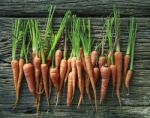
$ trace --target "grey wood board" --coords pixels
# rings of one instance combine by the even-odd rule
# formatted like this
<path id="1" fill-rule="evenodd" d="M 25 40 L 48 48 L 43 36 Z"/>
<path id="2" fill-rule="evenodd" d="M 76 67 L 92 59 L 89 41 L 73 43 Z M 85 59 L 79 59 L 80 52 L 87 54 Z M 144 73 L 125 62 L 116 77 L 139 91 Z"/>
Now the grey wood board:
<path id="1" fill-rule="evenodd" d="M 11 16 L 18 17 L 16 16 L 25 17 L 29 17 L 36 16 L 34 17 L 41 16 L 47 16 L 47 11 L 48 7 L 50 4 L 55 5 L 57 6 L 56 15 L 58 16 L 62 16 L 67 11 L 65 10 L 70 10 L 78 15 L 83 16 L 106 16 L 110 15 L 115 4 L 120 8 L 122 17 L 123 16 L 146 16 L 150 16 L 150 12 L 149 14 L 150 8 L 150 1 L 148 0 L 141 1 L 141 0 L 97 0 L 21 0 L 1 0 L 0 3 L 0 16 Z"/>
<path id="2" fill-rule="evenodd" d="M 61 99 L 59 106 L 55 109 L 55 104 L 56 94 L 54 90 L 53 90 L 51 98 L 51 107 L 49 115 L 45 113 L 47 106 L 46 101 L 44 96 L 43 101 L 41 108 L 43 112 L 41 117 L 62 117 L 60 116 L 67 117 L 71 116 L 74 117 L 79 117 L 82 115 L 89 117 L 94 117 L 92 116 L 98 117 L 102 116 L 103 117 L 120 117 L 122 118 L 127 117 L 131 117 L 135 118 L 138 116 L 145 118 L 147 118 L 150 116 L 149 111 L 150 107 L 150 95 L 149 91 L 150 87 L 150 72 L 149 74 L 150 66 L 149 68 L 150 60 L 150 47 L 149 49 L 150 43 L 150 18 L 136 18 L 138 26 L 137 40 L 136 44 L 135 55 L 135 62 L 134 75 L 131 87 L 131 94 L 127 95 L 125 91 L 122 91 L 122 98 L 123 106 L 119 112 L 119 106 L 116 97 L 112 97 L 111 93 L 112 89 L 111 83 L 109 87 L 107 96 L 105 101 L 103 105 L 98 105 L 99 111 L 95 114 L 92 104 L 91 106 L 88 101 L 86 94 L 85 97 L 85 101 L 80 110 L 77 110 L 76 107 L 78 99 L 78 89 L 76 92 L 75 99 L 72 106 L 69 110 L 66 105 L 66 90 Z M 0 96 L 4 96 L 0 98 L 0 114 L 5 117 L 8 116 L 13 117 L 34 117 L 35 109 L 34 105 L 33 98 L 27 89 L 26 81 L 24 80 L 21 102 L 15 111 L 10 111 L 13 105 L 15 100 L 15 94 L 14 87 L 12 81 L 12 73 L 10 64 L 11 58 L 11 49 L 12 35 L 11 33 L 13 18 L 0 18 L 0 58 L 0 80 L 1 78 L 0 85 Z M 92 16 L 91 20 L 92 28 L 92 39 L 96 42 L 101 40 L 99 37 L 102 31 L 102 27 L 104 22 L 104 18 L 97 18 L 99 17 L 93 18 Z M 127 45 L 128 33 L 128 24 L 129 18 L 121 18 L 121 43 L 123 52 L 124 54 Z M 42 30 L 42 34 L 44 31 L 45 23 L 46 19 L 44 18 L 37 18 L 41 23 L 40 27 Z M 54 30 L 57 30 L 60 22 L 62 18 L 54 18 Z M 98 97 L 99 99 L 100 87 L 99 84 L 97 88 Z"/>

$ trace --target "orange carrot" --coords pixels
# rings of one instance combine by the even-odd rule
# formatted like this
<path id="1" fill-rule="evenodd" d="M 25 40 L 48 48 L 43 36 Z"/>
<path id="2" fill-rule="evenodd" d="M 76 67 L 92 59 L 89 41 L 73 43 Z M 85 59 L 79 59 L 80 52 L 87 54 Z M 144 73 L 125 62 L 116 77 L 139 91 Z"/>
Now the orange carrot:
<path id="1" fill-rule="evenodd" d="M 70 57 L 67 61 L 67 71 L 64 82 L 64 86 L 65 86 L 70 72 L 71 70 L 71 59 Z"/>
<path id="2" fill-rule="evenodd" d="M 76 58 L 74 57 L 72 57 L 71 63 L 72 75 L 73 89 L 73 93 L 72 97 L 75 97 L 74 96 L 75 90 L 77 77 L 76 63 Z M 73 99 L 74 98 L 72 98 L 72 99 Z"/>
<path id="3" fill-rule="evenodd" d="M 31 91 L 31 94 L 35 96 L 35 86 L 34 73 L 34 68 L 32 64 L 30 63 L 26 63 L 25 65 L 24 63 L 23 69 L 24 73 L 27 83 L 29 91 L 30 93 Z"/>
<path id="4" fill-rule="evenodd" d="M 72 103 L 73 93 L 73 83 L 72 76 L 72 72 L 70 72 L 68 76 L 68 81 L 67 94 L 67 106 L 70 107 Z"/>
<path id="5" fill-rule="evenodd" d="M 98 67 L 94 67 L 93 70 L 94 74 L 94 78 L 95 80 L 94 81 L 96 86 L 97 82 L 98 78 L 99 80 L 100 75 L 99 68 Z"/>
<path id="6" fill-rule="evenodd" d="M 100 70 L 101 70 L 101 78 L 102 76 L 101 85 L 101 94 L 100 99 L 100 103 L 101 105 L 104 100 L 107 92 L 107 90 L 110 77 L 110 71 L 109 67 L 102 66 Z"/>
<path id="7" fill-rule="evenodd" d="M 50 76 L 50 78 L 53 84 L 56 89 L 57 93 L 59 89 L 59 75 L 58 68 L 56 67 L 54 68 L 50 68 L 49 74 Z"/>
<path id="8" fill-rule="evenodd" d="M 38 93 L 39 89 L 40 76 L 41 70 L 40 65 L 41 67 L 41 58 L 40 58 L 36 55 L 34 58 L 33 63 L 34 67 L 35 81 L 36 89 L 36 93 Z"/>
<path id="9" fill-rule="evenodd" d="M 84 82 L 83 84 L 84 81 L 82 75 L 82 63 L 80 59 L 77 59 L 76 62 L 77 73 L 78 79 L 78 84 L 80 92 L 81 98 L 83 101 L 84 89 Z"/>
<path id="10" fill-rule="evenodd" d="M 112 50 L 111 52 L 110 50 L 108 54 L 107 64 L 109 67 L 112 63 L 111 62 L 111 58 L 113 54 Z"/>
<path id="11" fill-rule="evenodd" d="M 84 57 L 84 53 L 83 48 L 80 48 L 80 55 L 82 63 L 84 70 L 86 70 L 85 60 Z"/>
<path id="12" fill-rule="evenodd" d="M 94 51 L 91 52 L 91 62 L 93 67 L 95 67 L 96 63 L 96 60 L 99 56 L 98 52 L 94 50 Z"/>
<path id="13" fill-rule="evenodd" d="M 124 58 L 124 82 L 125 80 L 126 76 L 129 66 L 128 68 L 130 61 L 130 55 L 125 55 Z"/>
<path id="14" fill-rule="evenodd" d="M 98 61 L 99 67 L 99 69 L 104 65 L 106 64 L 106 57 L 104 56 L 100 56 L 99 59 L 99 63 Z"/>
<path id="15" fill-rule="evenodd" d="M 19 74 L 19 61 L 17 60 L 12 60 L 11 63 L 12 70 L 13 74 L 13 78 L 15 89 L 16 90 L 17 90 L 17 86 Z"/>
<path id="16" fill-rule="evenodd" d="M 130 82 L 133 75 L 133 71 L 132 70 L 128 70 L 127 75 L 126 73 L 125 86 L 126 87 L 128 91 L 128 95 L 129 94 L 129 90 L 130 86 L 129 88 L 129 82 Z"/>
<path id="17" fill-rule="evenodd" d="M 110 67 L 112 79 L 112 84 L 113 88 L 112 93 L 112 95 L 114 91 L 116 86 L 117 72 L 117 70 L 116 65 L 112 64 L 111 63 Z"/>
<path id="18" fill-rule="evenodd" d="M 96 87 L 94 81 L 94 77 L 93 68 L 91 62 L 91 57 L 89 56 L 85 56 L 85 62 L 87 70 L 88 75 L 93 89 L 95 102 L 96 112 L 97 110 L 97 100 Z"/>
<path id="19" fill-rule="evenodd" d="M 16 103 L 18 103 L 20 98 L 21 89 L 23 78 L 24 73 L 23 72 L 24 59 L 19 59 L 19 76 L 17 84 L 17 93 L 16 91 L 17 94 Z"/>
<path id="20" fill-rule="evenodd" d="M 61 61 L 61 60 L 63 56 L 63 54 L 61 50 L 56 50 L 55 55 L 55 65 L 58 69 L 59 68 Z"/>
<path id="21" fill-rule="evenodd" d="M 59 101 L 59 99 L 62 89 L 65 78 L 67 70 L 67 60 L 66 59 L 62 59 L 60 65 L 60 77 L 59 86 L 59 90 L 57 96 L 57 98 L 56 107 Z"/>
<path id="22" fill-rule="evenodd" d="M 117 74 L 116 87 L 116 93 L 120 106 L 121 104 L 120 91 L 121 84 L 122 72 L 122 52 L 115 52 L 115 63 L 117 70 Z"/>
<path id="23" fill-rule="evenodd" d="M 86 93 L 88 97 L 90 104 L 92 101 L 92 100 L 90 92 L 90 80 L 87 74 L 85 74 L 85 83 Z"/>
<path id="24" fill-rule="evenodd" d="M 41 71 L 43 79 L 44 90 L 46 95 L 48 106 L 48 110 L 50 105 L 49 98 L 49 80 L 48 76 L 49 72 L 48 74 L 49 70 L 48 65 L 46 64 L 41 64 Z"/>

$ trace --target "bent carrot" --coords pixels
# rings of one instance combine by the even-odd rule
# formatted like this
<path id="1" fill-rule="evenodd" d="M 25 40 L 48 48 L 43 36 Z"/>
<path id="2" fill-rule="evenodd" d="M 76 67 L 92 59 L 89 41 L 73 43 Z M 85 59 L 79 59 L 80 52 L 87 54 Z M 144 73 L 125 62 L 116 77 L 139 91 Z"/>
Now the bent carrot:
<path id="1" fill-rule="evenodd" d="M 25 62 L 24 63 L 24 59 L 19 59 L 19 75 L 17 85 L 17 90 L 16 94 L 17 92 L 16 105 L 19 101 L 20 97 L 21 89 L 23 78 L 24 73 L 23 72 L 23 66 Z"/>
<path id="2" fill-rule="evenodd" d="M 67 61 L 67 71 L 64 82 L 64 86 L 65 86 L 70 72 L 71 70 L 71 59 L 70 57 Z"/>

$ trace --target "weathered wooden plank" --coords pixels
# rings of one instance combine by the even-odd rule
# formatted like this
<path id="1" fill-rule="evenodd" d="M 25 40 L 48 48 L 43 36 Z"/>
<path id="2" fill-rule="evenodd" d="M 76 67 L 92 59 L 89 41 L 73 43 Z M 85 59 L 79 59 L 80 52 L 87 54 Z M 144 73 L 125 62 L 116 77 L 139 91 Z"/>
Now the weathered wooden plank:
<path id="1" fill-rule="evenodd" d="M 142 106 L 141 107 L 137 107 L 123 106 L 120 110 L 120 107 L 116 107 L 108 106 L 110 107 L 104 106 L 99 107 L 98 112 L 96 113 L 94 112 L 93 107 L 88 106 L 90 105 L 85 106 L 86 108 L 81 108 L 78 110 L 74 107 L 69 109 L 65 107 L 67 106 L 62 105 L 59 109 L 52 105 L 53 109 L 51 109 L 49 113 L 42 112 L 40 115 L 40 117 L 48 118 L 51 117 L 62 117 L 69 118 L 88 117 L 88 118 L 95 117 L 99 118 L 99 117 L 116 118 L 138 118 L 136 117 L 145 118 L 149 118 L 150 116 L 150 111 L 149 113 L 150 107 L 146 107 Z M 19 112 L 17 114 L 16 112 L 9 110 L 11 109 L 4 108 L 0 113 L 3 118 L 9 118 L 7 117 L 16 118 L 23 118 L 30 117 L 28 118 L 36 117 L 36 114 L 34 108 L 30 107 L 27 108 L 29 109 L 23 110 L 25 109 L 15 110 Z"/>
<path id="2" fill-rule="evenodd" d="M 62 16 L 66 11 L 66 10 L 70 10 L 77 14 L 77 15 L 84 16 L 109 16 L 112 11 L 114 4 L 115 4 L 120 8 L 122 17 L 123 16 L 132 16 L 130 15 L 137 16 L 150 16 L 150 12 L 149 14 L 150 8 L 150 2 L 149 0 L 145 0 L 144 2 L 140 0 L 125 0 L 127 1 L 121 0 L 78 0 L 35 0 L 24 0 L 22 1 L 18 0 L 1 0 L 0 3 L 0 16 L 22 16 L 26 17 L 39 16 L 46 16 L 47 14 L 47 10 L 49 5 L 52 4 L 57 6 L 56 15 Z"/>

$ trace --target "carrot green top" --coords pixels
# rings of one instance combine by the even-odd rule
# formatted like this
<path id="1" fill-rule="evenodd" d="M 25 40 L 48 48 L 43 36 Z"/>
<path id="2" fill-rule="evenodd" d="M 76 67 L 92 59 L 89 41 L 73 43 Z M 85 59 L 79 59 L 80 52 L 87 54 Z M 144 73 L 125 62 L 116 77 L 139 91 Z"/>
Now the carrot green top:
<path id="1" fill-rule="evenodd" d="M 88 19 L 88 25 L 85 24 L 85 20 L 83 18 L 81 32 L 80 31 L 81 35 L 80 33 L 81 39 L 81 40 L 84 52 L 85 56 L 89 56 L 91 53 L 91 45 L 92 47 L 91 40 L 91 25 L 90 27 L 91 23 L 90 25 L 90 19 Z M 88 36 L 87 34 L 88 32 Z"/>

